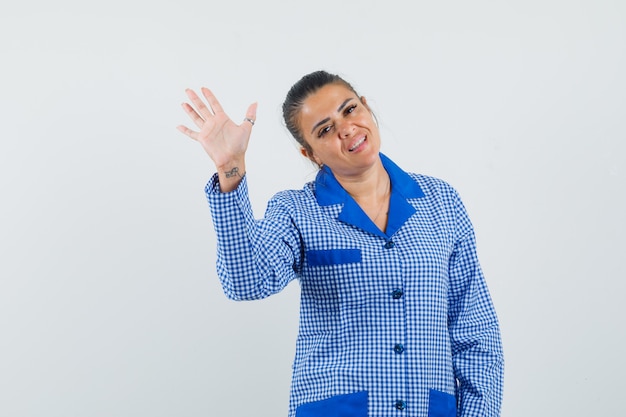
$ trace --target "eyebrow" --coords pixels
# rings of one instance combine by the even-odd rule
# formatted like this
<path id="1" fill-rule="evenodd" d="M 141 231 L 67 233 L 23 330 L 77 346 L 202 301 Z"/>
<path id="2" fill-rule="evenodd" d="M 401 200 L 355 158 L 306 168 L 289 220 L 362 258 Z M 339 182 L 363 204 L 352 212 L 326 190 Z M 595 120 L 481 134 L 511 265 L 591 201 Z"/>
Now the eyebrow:
<path id="1" fill-rule="evenodd" d="M 324 124 L 330 120 L 330 118 L 326 118 L 322 120 L 315 124 L 311 131 L 312 134 L 319 126 L 320 126 Z M 342 109 L 346 106 L 348 102 L 349 102 L 354 99 L 353 98 L 349 98 L 342 102 L 337 109 L 338 113 L 342 111 Z"/>

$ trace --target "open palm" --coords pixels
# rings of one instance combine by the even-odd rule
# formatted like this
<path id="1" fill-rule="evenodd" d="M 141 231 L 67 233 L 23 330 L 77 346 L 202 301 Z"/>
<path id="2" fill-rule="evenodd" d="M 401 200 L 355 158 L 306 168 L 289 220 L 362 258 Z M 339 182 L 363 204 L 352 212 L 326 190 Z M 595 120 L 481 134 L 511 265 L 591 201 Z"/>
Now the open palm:
<path id="1" fill-rule="evenodd" d="M 200 131 L 196 131 L 184 126 L 178 126 L 178 130 L 200 143 L 217 167 L 228 165 L 231 161 L 243 158 L 246 152 L 253 124 L 256 114 L 256 103 L 249 106 L 243 123 L 236 125 L 223 110 L 218 100 L 208 88 L 202 88 L 201 91 L 207 102 L 208 107 L 193 90 L 187 88 L 186 92 L 193 105 L 183 102 L 182 107 Z"/>

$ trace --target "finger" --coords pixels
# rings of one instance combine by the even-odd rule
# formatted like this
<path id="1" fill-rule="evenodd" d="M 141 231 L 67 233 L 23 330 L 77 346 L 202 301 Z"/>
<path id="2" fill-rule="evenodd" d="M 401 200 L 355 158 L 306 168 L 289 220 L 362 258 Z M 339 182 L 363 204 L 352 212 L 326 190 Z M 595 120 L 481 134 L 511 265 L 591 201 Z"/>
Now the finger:
<path id="1" fill-rule="evenodd" d="M 196 112 L 194 108 L 187 103 L 182 103 L 181 105 L 183 109 L 189 116 L 196 126 L 200 128 L 204 125 L 205 120 Z"/>
<path id="2" fill-rule="evenodd" d="M 202 87 L 201 90 L 209 105 L 214 114 L 219 112 L 223 112 L 223 109 L 221 105 L 211 90 L 205 87 Z"/>
<path id="3" fill-rule="evenodd" d="M 258 103 L 255 102 L 249 106 L 246 113 L 246 117 L 256 120 L 256 115 Z"/>
<path id="4" fill-rule="evenodd" d="M 213 116 L 213 114 L 211 111 L 194 91 L 190 89 L 186 89 L 187 95 L 192 102 L 195 106 L 200 115 L 206 120 Z"/>
<path id="5" fill-rule="evenodd" d="M 257 103 L 255 102 L 249 106 L 246 112 L 246 116 L 244 117 L 244 121 L 243 126 L 249 125 L 249 130 L 251 130 L 256 121 L 256 117 Z"/>
<path id="6" fill-rule="evenodd" d="M 177 130 L 178 130 L 187 136 L 194 140 L 197 140 L 196 135 L 197 137 L 197 132 L 194 131 L 190 129 L 185 126 L 182 125 L 178 125 L 180 126 L 177 126 Z"/>

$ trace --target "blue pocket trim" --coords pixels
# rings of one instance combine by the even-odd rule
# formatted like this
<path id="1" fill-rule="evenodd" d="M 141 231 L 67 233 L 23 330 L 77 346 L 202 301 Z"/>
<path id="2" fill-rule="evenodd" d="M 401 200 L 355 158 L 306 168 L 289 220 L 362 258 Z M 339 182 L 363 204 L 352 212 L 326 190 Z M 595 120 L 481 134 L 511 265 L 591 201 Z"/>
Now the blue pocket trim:
<path id="1" fill-rule="evenodd" d="M 353 263 L 357 263 L 361 262 L 361 249 L 331 249 L 329 250 L 309 250 L 306 252 L 309 265 L 313 266 L 330 265 Z"/>
<path id="2" fill-rule="evenodd" d="M 428 417 L 456 417 L 456 396 L 437 390 L 431 389 L 429 393 L 429 400 Z"/>
<path id="3" fill-rule="evenodd" d="M 367 391 L 361 391 L 355 393 L 338 395 L 322 400 L 303 404 L 296 408 L 296 417 L 368 417 L 368 395 Z"/>

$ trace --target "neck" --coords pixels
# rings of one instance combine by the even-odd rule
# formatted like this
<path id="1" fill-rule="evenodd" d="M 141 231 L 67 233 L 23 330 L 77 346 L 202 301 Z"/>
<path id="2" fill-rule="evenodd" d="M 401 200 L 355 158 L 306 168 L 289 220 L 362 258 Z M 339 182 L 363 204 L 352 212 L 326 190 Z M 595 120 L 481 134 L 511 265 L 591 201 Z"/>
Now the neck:
<path id="1" fill-rule="evenodd" d="M 351 177 L 348 179 L 336 177 L 338 181 L 342 186 L 355 201 L 375 225 L 384 232 L 386 230 L 391 189 L 390 179 L 381 162 L 380 162 L 365 173 L 359 177 Z"/>
<path id="2" fill-rule="evenodd" d="M 370 168 L 359 175 L 347 177 L 335 175 L 336 179 L 347 192 L 358 202 L 374 199 L 379 199 L 383 197 L 388 193 L 390 186 L 390 179 L 380 160 Z"/>

